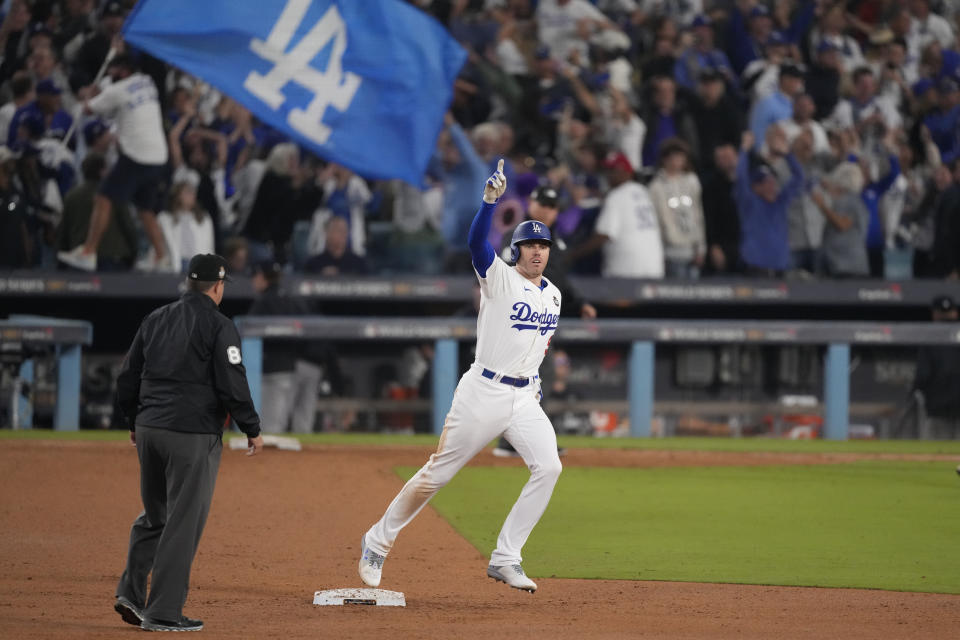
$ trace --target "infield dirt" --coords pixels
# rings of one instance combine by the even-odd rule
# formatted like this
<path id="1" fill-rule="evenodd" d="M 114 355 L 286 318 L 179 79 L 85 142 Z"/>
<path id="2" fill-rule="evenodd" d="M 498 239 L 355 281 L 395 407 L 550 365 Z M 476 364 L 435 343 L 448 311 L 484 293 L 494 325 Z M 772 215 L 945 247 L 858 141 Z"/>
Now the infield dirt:
<path id="1" fill-rule="evenodd" d="M 203 637 L 214 638 L 551 638 L 686 638 L 709 639 L 744 638 L 955 638 L 960 627 L 960 596 L 838 589 L 536 578 L 541 589 L 533 595 L 512 590 L 485 578 L 486 559 L 428 507 L 401 535 L 385 567 L 383 588 L 406 592 L 407 608 L 315 607 L 311 603 L 314 590 L 361 586 L 355 571 L 360 537 L 402 485 L 394 466 L 422 464 L 432 450 L 421 447 L 308 447 L 301 453 L 270 451 L 253 459 L 225 449 L 210 517 L 194 565 L 185 614 L 205 620 Z M 81 442 L 6 440 L 0 450 L 0 638 L 122 638 L 143 632 L 122 622 L 112 609 L 114 588 L 124 563 L 129 527 L 139 510 L 136 451 L 128 444 Z M 564 460 L 566 466 L 685 466 L 824 463 L 890 456 L 787 454 L 743 454 L 670 451 L 573 450 Z M 520 461 L 495 459 L 485 450 L 472 465 L 519 465 Z"/>

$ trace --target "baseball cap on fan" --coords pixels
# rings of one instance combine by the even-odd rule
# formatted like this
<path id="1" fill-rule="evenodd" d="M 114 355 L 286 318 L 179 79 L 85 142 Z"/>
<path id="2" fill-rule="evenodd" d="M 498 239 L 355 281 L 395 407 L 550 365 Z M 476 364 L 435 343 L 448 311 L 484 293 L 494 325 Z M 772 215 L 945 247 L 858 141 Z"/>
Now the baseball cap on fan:
<path id="1" fill-rule="evenodd" d="M 539 186 L 531 193 L 530 198 L 543 206 L 554 208 L 558 207 L 558 195 L 555 189 L 549 186 Z"/>
<path id="2" fill-rule="evenodd" d="M 188 278 L 196 281 L 211 282 L 221 280 L 232 282 L 232 279 L 225 273 L 228 265 L 226 259 L 216 254 L 197 254 L 191 258 L 188 268 Z"/>
<path id="3" fill-rule="evenodd" d="M 124 6 L 119 0 L 112 0 L 104 5 L 101 12 L 101 18 L 114 17 L 125 17 L 126 13 Z"/>
<path id="4" fill-rule="evenodd" d="M 612 151 L 603 159 L 602 166 L 606 169 L 621 169 L 630 174 L 633 174 L 634 170 L 629 160 L 623 152 L 617 151 Z"/>

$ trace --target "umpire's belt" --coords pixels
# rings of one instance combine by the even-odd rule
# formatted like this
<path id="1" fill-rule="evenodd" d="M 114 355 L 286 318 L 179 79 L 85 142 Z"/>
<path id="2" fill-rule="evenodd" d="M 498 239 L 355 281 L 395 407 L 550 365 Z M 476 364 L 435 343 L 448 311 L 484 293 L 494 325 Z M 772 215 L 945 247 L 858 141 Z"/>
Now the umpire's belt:
<path id="1" fill-rule="evenodd" d="M 488 369 L 484 368 L 482 374 L 483 377 L 499 382 L 506 385 L 521 388 L 526 386 L 536 379 L 536 376 L 529 378 L 516 378 L 498 374 Z"/>

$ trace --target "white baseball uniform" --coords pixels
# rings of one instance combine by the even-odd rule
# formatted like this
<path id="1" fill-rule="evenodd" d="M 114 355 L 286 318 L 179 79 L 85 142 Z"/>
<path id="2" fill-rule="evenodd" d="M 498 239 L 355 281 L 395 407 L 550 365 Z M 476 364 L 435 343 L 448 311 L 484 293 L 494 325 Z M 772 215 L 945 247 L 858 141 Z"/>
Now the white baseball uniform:
<path id="1" fill-rule="evenodd" d="M 540 381 L 538 370 L 557 325 L 561 302 L 561 292 L 544 278 L 540 288 L 496 256 L 487 243 L 489 250 L 484 258 L 474 253 L 474 265 L 481 285 L 481 304 L 478 317 L 476 360 L 460 380 L 436 452 L 404 487 L 389 506 L 381 519 L 366 534 L 366 544 L 373 551 L 385 555 L 390 551 L 401 529 L 411 521 L 435 493 L 487 444 L 503 434 L 523 459 L 532 474 L 504 523 L 490 560 L 491 566 L 520 565 L 522 547 L 546 508 L 561 470 L 553 427 L 540 405 Z M 485 217 L 487 232 L 494 205 L 483 204 L 477 218 Z"/>

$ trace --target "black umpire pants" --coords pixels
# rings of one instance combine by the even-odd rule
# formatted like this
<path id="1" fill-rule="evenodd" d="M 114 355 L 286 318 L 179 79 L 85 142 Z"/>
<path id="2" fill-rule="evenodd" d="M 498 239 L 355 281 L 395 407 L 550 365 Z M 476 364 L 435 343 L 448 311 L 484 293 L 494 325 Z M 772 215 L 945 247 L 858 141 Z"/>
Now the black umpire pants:
<path id="1" fill-rule="evenodd" d="M 191 566 L 209 511 L 222 452 L 221 435 L 188 433 L 156 428 L 136 427 L 136 443 L 140 466 L 141 494 L 144 510 L 137 518 L 132 527 L 126 567 L 118 584 L 116 595 L 125 597 L 142 609 L 145 616 L 157 620 L 176 621 L 180 619 L 187 596 Z M 147 602 L 147 578 L 152 571 L 149 598 Z"/>

